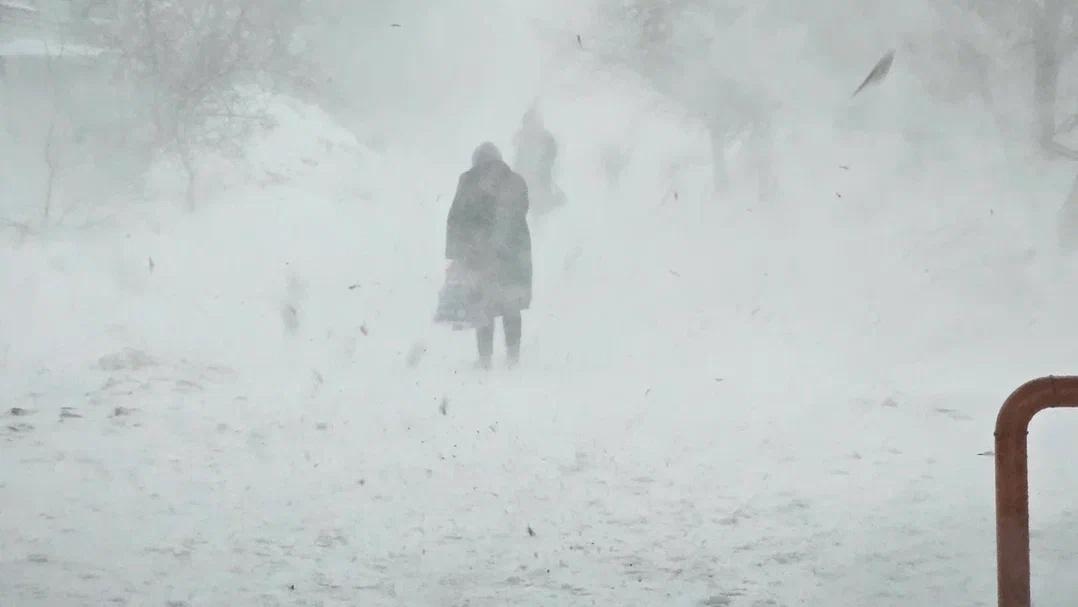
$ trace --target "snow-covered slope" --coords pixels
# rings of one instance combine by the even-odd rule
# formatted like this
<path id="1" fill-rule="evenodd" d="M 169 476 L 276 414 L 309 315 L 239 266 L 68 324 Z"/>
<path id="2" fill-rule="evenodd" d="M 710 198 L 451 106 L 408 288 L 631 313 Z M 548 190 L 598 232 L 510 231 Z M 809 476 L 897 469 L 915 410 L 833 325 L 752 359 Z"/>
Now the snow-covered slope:
<path id="1" fill-rule="evenodd" d="M 547 121 L 562 145 L 559 178 L 571 201 L 564 210 L 535 222 L 536 301 L 525 319 L 524 367 L 485 374 L 471 370 L 472 338 L 429 323 L 441 277 L 444 216 L 473 140 L 509 141 L 515 111 L 428 128 L 370 145 L 315 108 L 281 100 L 277 129 L 255 144 L 244 171 L 222 167 L 217 190 L 196 214 L 152 210 L 99 229 L 5 241 L 0 266 L 7 315 L 0 336 L 4 464 L 0 464 L 0 605 L 269 605 L 988 605 L 994 602 L 991 435 L 996 408 L 1012 387 L 1037 374 L 1067 371 L 1078 351 L 1065 329 L 1075 288 L 1062 282 L 1072 266 L 1044 242 L 1062 175 L 1016 168 L 974 137 L 947 137 L 947 151 L 913 143 L 885 129 L 856 133 L 834 127 L 832 115 L 788 126 L 781 144 L 782 201 L 760 205 L 747 182 L 712 196 L 707 139 L 699 124 L 628 76 L 581 62 L 523 92 L 511 78 L 491 97 L 529 102 L 540 91 Z M 1066 605 L 1075 475 L 1056 462 L 1073 456 L 1074 422 L 1054 415 L 1034 425 L 1035 557 L 1040 605 Z M 602 157 L 620 149 L 628 163 L 616 180 L 603 173 Z"/>

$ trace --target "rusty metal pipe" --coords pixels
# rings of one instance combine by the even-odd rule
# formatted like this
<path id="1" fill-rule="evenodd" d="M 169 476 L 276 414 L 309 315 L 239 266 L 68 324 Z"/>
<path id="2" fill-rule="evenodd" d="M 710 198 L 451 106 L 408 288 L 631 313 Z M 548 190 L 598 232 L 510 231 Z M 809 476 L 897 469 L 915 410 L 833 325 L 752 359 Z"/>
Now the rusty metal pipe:
<path id="1" fill-rule="evenodd" d="M 995 434 L 998 606 L 1003 607 L 1031 607 L 1029 513 L 1027 434 L 1029 424 L 1036 413 L 1046 408 L 1063 407 L 1078 407 L 1078 377 L 1043 377 L 1029 382 L 1015 390 L 998 412 Z"/>

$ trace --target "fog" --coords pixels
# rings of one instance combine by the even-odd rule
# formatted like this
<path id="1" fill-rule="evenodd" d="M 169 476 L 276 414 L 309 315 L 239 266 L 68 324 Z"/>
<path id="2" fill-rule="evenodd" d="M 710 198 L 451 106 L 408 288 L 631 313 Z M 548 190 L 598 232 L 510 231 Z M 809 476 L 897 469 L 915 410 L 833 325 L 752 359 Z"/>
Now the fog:
<path id="1" fill-rule="evenodd" d="M 9 397 L 0 412 L 0 605 L 988 605 L 996 603 L 993 431 L 998 408 L 1014 388 L 1037 376 L 1074 373 L 1073 303 L 1078 297 L 1078 5 L 1068 2 L 606 0 L 387 2 L 251 0 L 0 0 L 0 278 L 6 310 L 0 325 L 0 386 Z M 476 333 L 434 320 L 451 288 L 447 222 L 482 142 L 491 142 L 528 187 L 530 305 L 523 309 L 519 364 L 496 321 L 490 369 L 477 359 Z M 1065 463 L 1078 456 L 1078 416 L 1064 410 L 1038 416 L 1030 430 L 1033 597 L 1037 606 L 1073 603 L 1078 477 Z"/>

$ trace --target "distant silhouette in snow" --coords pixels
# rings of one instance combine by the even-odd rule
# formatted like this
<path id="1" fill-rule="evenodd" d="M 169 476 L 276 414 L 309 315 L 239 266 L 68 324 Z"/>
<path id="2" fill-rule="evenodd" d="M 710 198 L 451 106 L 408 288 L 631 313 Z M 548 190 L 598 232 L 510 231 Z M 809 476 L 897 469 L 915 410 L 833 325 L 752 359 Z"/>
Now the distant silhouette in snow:
<path id="1" fill-rule="evenodd" d="M 536 214 L 544 214 L 564 204 L 566 198 L 554 182 L 554 170 L 558 153 L 558 146 L 554 137 L 546 128 L 538 109 L 532 108 L 524 115 L 521 126 L 514 139 L 515 153 L 513 167 L 525 180 L 527 184 L 532 208 Z"/>

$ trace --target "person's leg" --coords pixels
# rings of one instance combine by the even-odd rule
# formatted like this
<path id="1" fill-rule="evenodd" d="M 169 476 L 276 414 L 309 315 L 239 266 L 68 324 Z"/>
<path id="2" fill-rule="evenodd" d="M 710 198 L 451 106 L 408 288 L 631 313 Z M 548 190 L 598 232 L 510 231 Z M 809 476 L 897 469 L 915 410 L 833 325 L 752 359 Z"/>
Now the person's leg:
<path id="1" fill-rule="evenodd" d="M 514 365 L 519 362 L 522 331 L 522 320 L 520 311 L 505 314 L 503 317 L 503 325 L 509 362 Z"/>
<path id="2" fill-rule="evenodd" d="M 493 351 L 493 345 L 494 325 L 493 320 L 488 325 L 479 327 L 476 330 L 478 351 L 479 355 L 479 365 L 484 368 L 490 368 Z"/>

